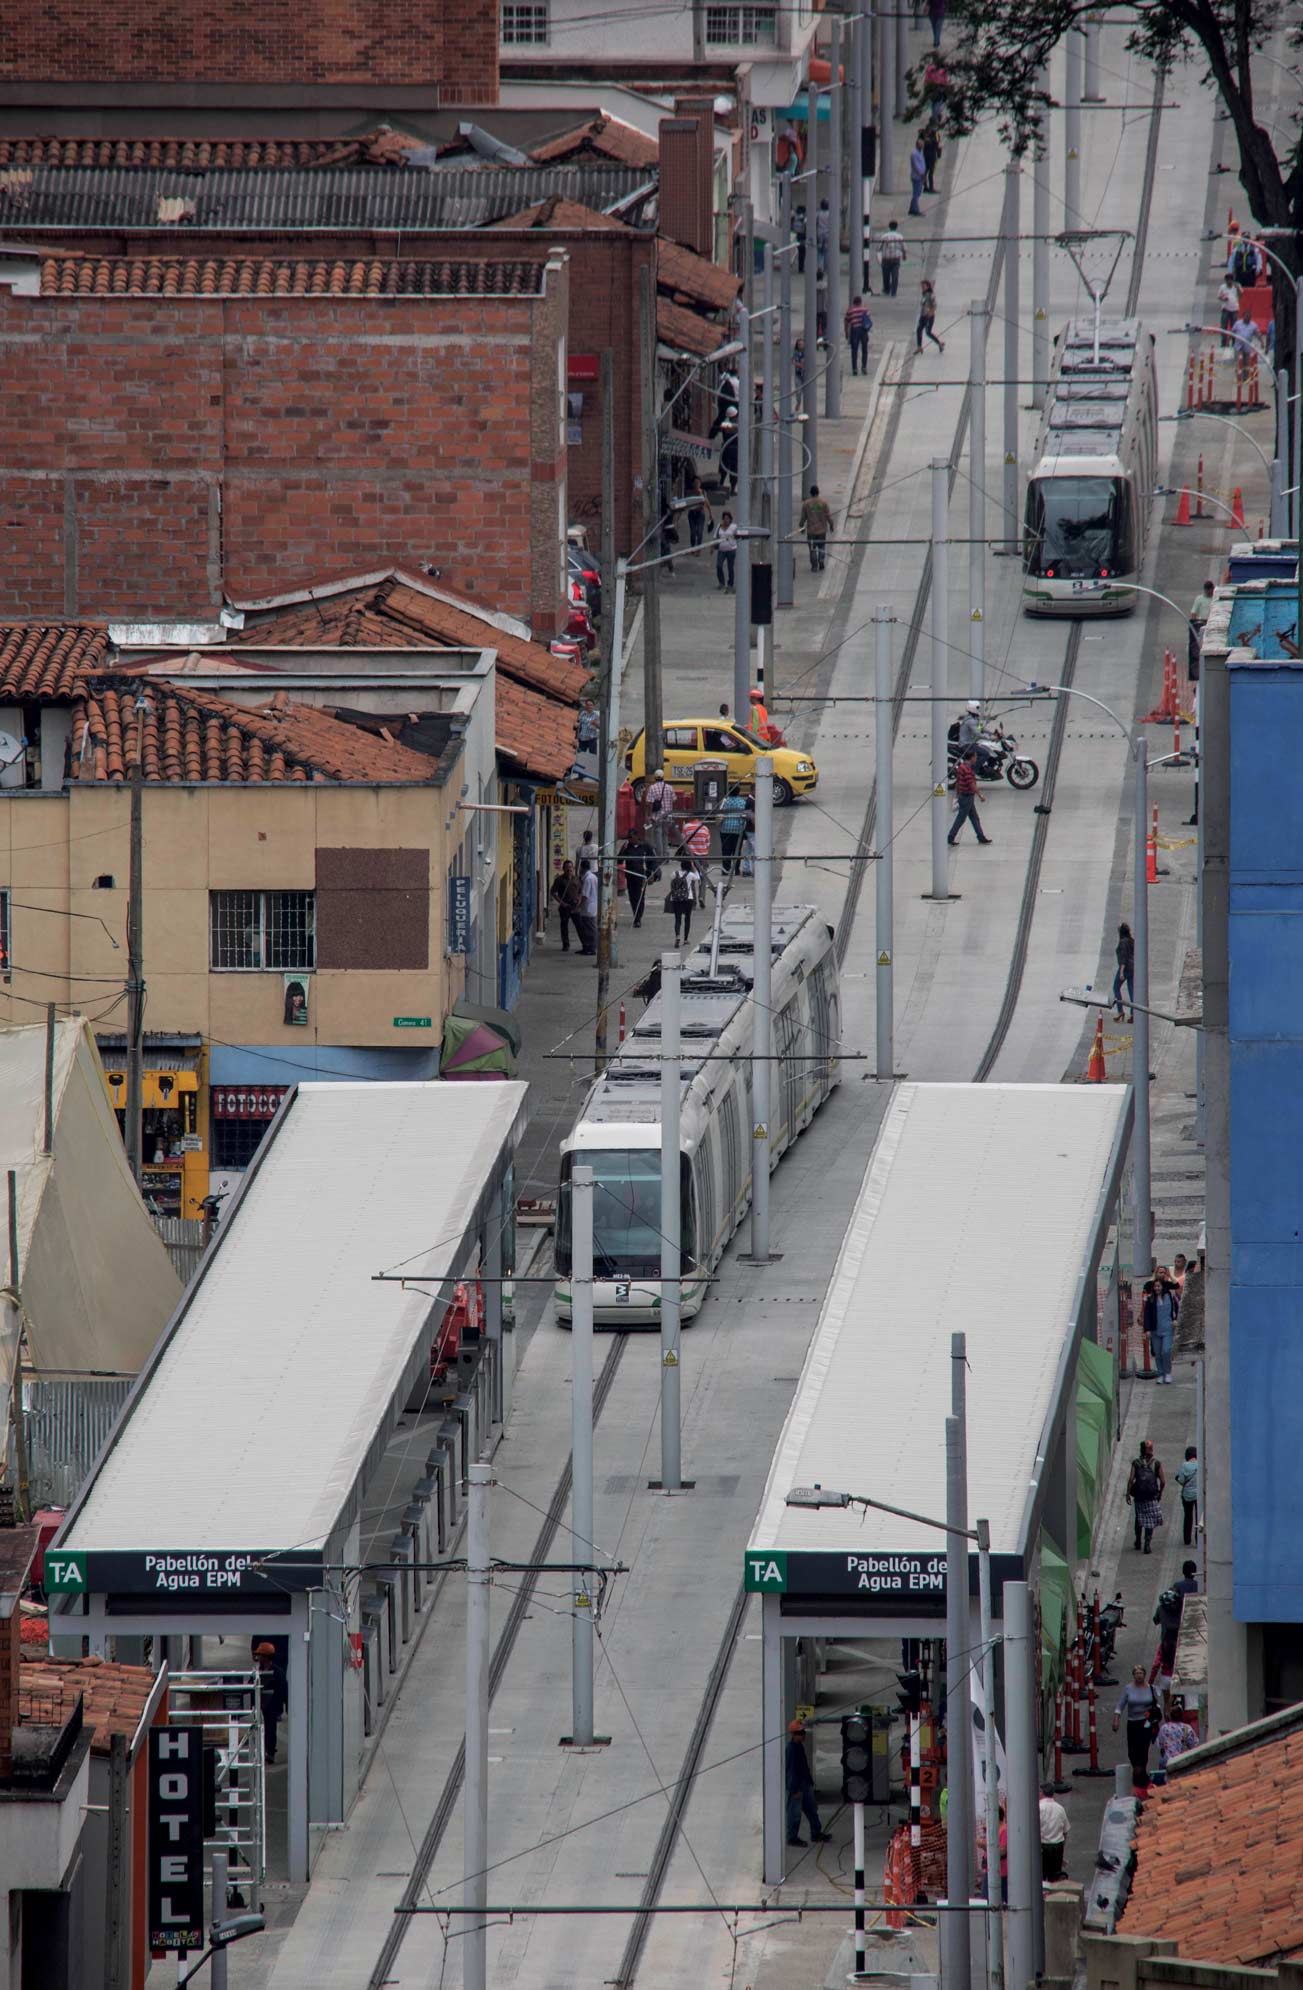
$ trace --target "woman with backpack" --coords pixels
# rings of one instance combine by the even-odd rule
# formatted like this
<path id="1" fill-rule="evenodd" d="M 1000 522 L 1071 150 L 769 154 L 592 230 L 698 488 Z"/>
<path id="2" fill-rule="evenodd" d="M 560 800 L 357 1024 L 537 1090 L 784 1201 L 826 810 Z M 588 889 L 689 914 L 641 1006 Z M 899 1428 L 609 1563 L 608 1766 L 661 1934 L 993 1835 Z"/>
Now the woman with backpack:
<path id="1" fill-rule="evenodd" d="M 1160 1501 L 1166 1484 L 1162 1463 L 1155 1458 L 1152 1440 L 1143 1438 L 1138 1456 L 1132 1463 L 1125 1497 L 1128 1504 L 1132 1506 L 1136 1549 L 1141 1550 L 1143 1534 L 1143 1553 L 1150 1554 L 1153 1531 L 1164 1524 Z"/>
<path id="2" fill-rule="evenodd" d="M 1122 1688 L 1113 1718 L 1113 1732 L 1117 1732 L 1121 1718 L 1125 1714 L 1127 1725 L 1127 1749 L 1136 1793 L 1143 1795 L 1147 1791 L 1149 1783 L 1148 1759 L 1153 1736 L 1161 1720 L 1161 1711 L 1155 1689 L 1148 1683 L 1143 1665 L 1135 1665 L 1132 1670 L 1131 1680 Z"/>
<path id="3" fill-rule="evenodd" d="M 673 874 L 665 908 L 673 914 L 675 943 L 686 942 L 690 936 L 691 919 L 699 887 L 698 873 L 690 858 L 684 857 Z"/>

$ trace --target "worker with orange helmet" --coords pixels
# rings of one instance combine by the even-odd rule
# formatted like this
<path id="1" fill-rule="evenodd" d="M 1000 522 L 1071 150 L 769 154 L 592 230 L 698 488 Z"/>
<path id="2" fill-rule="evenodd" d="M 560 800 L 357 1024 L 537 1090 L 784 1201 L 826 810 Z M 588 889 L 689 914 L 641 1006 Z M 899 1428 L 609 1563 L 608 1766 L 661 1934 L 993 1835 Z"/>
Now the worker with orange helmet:
<path id="1" fill-rule="evenodd" d="M 770 724 L 767 711 L 763 701 L 763 693 L 759 688 L 753 688 L 749 695 L 751 712 L 749 729 L 763 741 L 768 742 L 770 733 Z"/>

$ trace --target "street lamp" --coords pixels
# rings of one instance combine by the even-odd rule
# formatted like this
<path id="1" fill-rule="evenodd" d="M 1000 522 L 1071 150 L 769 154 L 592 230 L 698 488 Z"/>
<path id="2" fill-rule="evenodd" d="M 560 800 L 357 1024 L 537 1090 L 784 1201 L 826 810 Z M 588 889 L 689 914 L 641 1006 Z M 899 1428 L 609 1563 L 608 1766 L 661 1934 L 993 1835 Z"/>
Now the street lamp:
<path id="1" fill-rule="evenodd" d="M 1003 1941 L 997 1909 L 1000 1896 L 999 1803 L 994 1708 L 994 1654 L 989 1521 L 979 1517 L 971 1529 L 856 1493 L 815 1487 L 794 1486 L 786 1496 L 786 1506 L 805 1509 L 861 1507 L 888 1514 L 977 1544 L 979 1577 L 979 1643 L 982 1654 L 982 1705 L 984 1721 L 984 1739 L 987 1876 L 988 1979 L 993 1988 L 1003 1981 Z M 953 1709 L 947 1708 L 947 1730 L 952 1748 L 964 1746 Z M 1011 1786 L 1008 1796 L 1012 1805 L 1015 1793 Z M 857 1869 L 863 1864 L 857 1850 Z"/>
<path id="2" fill-rule="evenodd" d="M 1026 686 L 1029 695 L 1070 696 L 1088 701 L 1115 724 L 1131 750 L 1135 784 L 1133 885 L 1135 961 L 1134 984 L 1133 1085 L 1135 1132 L 1133 1171 L 1133 1278 L 1148 1276 L 1152 1266 L 1151 1138 L 1149 1082 L 1149 953 L 1147 851 L 1148 821 L 1147 744 L 1142 730 L 1133 733 L 1117 713 L 1101 699 L 1074 686 L 1030 684 Z"/>

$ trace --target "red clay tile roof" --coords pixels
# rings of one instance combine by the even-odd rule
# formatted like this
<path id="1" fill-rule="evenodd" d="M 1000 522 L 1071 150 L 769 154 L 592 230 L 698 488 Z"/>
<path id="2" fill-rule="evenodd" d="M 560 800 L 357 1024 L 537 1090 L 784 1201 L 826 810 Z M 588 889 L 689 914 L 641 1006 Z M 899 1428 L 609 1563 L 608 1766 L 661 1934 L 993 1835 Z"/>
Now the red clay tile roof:
<path id="1" fill-rule="evenodd" d="M 728 334 L 725 329 L 708 321 L 696 312 L 659 297 L 657 303 L 657 337 L 668 346 L 705 357 L 727 341 Z"/>
<path id="2" fill-rule="evenodd" d="M 0 167 L 31 164 L 71 167 L 139 167 L 176 170 L 239 169 L 262 167 L 305 167 L 360 163 L 388 163 L 425 142 L 381 126 L 369 133 L 346 139 L 261 139 L 0 137 Z"/>
<path id="3" fill-rule="evenodd" d="M 1135 1837 L 1137 1870 L 1119 1933 L 1176 1940 L 1181 1955 L 1207 1963 L 1255 1965 L 1303 1951 L 1303 1889 L 1297 1880 L 1303 1848 L 1303 1724 L 1284 1734 L 1276 1721 L 1263 1723 L 1264 1737 L 1228 1755 L 1222 1751 L 1235 1737 L 1223 1737 L 1205 1765 L 1194 1757 L 1144 1804 Z"/>
<path id="4" fill-rule="evenodd" d="M 728 310 L 736 300 L 741 288 L 741 280 L 725 268 L 661 236 L 657 245 L 657 282 L 677 300 L 701 304 L 713 310 Z"/>
<path id="5" fill-rule="evenodd" d="M 492 230 L 548 229 L 617 232 L 628 235 L 635 232 L 616 217 L 556 195 L 549 195 L 543 200 L 514 214 L 488 224 Z"/>
<path id="6" fill-rule="evenodd" d="M 498 750 L 529 774 L 551 781 L 565 777 L 575 764 L 576 748 L 575 714 L 571 708 L 528 689 L 499 673 L 495 683 L 496 707 L 496 742 Z"/>
<path id="7" fill-rule="evenodd" d="M 300 297 L 481 296 L 536 296 L 541 294 L 544 273 L 542 264 L 504 261 L 418 262 L 381 259 L 320 260 L 186 257 L 106 257 L 96 256 L 46 256 L 41 259 L 41 293 L 46 296 Z"/>
<path id="8" fill-rule="evenodd" d="M 85 1724 L 92 1734 L 93 1752 L 107 1754 L 114 1733 L 132 1737 L 139 1726 L 155 1682 L 149 1667 L 113 1663 L 93 1656 L 77 1660 L 21 1659 L 19 1669 L 19 1722 L 64 1722 L 71 1716 L 79 1696 L 83 1697 Z"/>
<path id="9" fill-rule="evenodd" d="M 555 137 L 532 150 L 531 157 L 535 163 L 542 164 L 587 157 L 607 159 L 638 168 L 654 169 L 658 165 L 659 155 L 657 142 L 618 119 L 600 116 Z"/>
<path id="10" fill-rule="evenodd" d="M 312 602 L 276 609 L 247 623 L 244 640 L 260 647 L 446 647 L 496 648 L 500 672 L 548 696 L 576 705 L 589 675 L 585 669 L 551 653 L 544 645 L 507 633 L 476 610 L 473 604 L 437 598 L 396 573 L 384 579 L 320 594 Z"/>
<path id="11" fill-rule="evenodd" d="M 108 644 L 106 627 L 76 622 L 64 623 L 16 622 L 0 624 L 0 699 L 28 702 L 63 702 L 74 695 L 87 671 L 102 669 Z"/>
<path id="12" fill-rule="evenodd" d="M 363 785 L 430 782 L 435 769 L 431 758 L 390 740 L 378 738 L 312 707 L 293 704 L 283 695 L 256 712 L 166 681 L 136 678 L 120 681 L 104 677 L 89 680 L 74 712 L 72 778 L 98 783 L 123 784 L 134 766 L 138 720 L 136 698 L 145 698 L 142 763 L 144 781 L 165 784 L 306 782 L 324 780 Z"/>

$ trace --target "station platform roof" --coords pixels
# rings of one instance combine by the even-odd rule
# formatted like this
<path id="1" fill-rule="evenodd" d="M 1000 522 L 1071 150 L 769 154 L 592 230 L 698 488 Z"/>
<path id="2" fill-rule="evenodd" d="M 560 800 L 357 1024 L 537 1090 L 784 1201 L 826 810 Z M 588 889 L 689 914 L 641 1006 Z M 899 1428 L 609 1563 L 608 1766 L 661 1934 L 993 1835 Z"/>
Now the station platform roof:
<path id="1" fill-rule="evenodd" d="M 997 1581 L 1016 1575 L 1034 1542 L 1042 1468 L 1075 1371 L 1075 1349 L 1086 1311 L 1093 1309 L 1095 1268 L 1117 1193 L 1131 1114 L 1128 1087 L 902 1083 L 883 1122 L 774 1459 L 747 1553 L 747 1588 L 782 1594 L 786 1612 L 817 1603 L 904 1613 L 944 1597 L 945 1533 L 870 1509 L 788 1505 L 794 1487 L 850 1492 L 944 1519 L 946 1508 L 945 1420 L 951 1409 L 951 1335 L 966 1335 L 968 1513 L 989 1520 Z"/>
<path id="2" fill-rule="evenodd" d="M 176 1586 L 206 1558 L 239 1564 L 247 1557 L 316 1558 L 355 1509 L 368 1469 L 429 1362 L 430 1314 L 448 1303 L 448 1282 L 468 1272 L 479 1225 L 523 1124 L 527 1087 L 522 1083 L 305 1083 L 286 1098 L 194 1283 L 190 1286 L 63 1528 L 59 1547 L 84 1554 L 86 1591 L 153 1589 L 142 1573 L 146 1553 L 165 1576 L 168 1556 L 178 1563 Z M 376 1278 L 399 1269 L 411 1284 Z"/>

